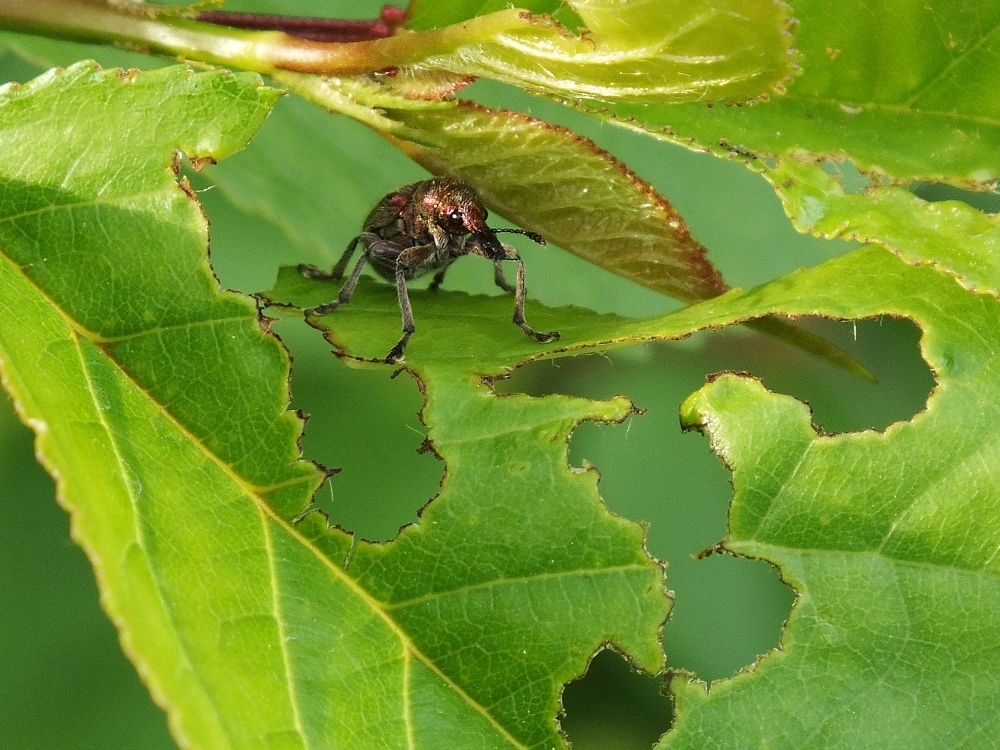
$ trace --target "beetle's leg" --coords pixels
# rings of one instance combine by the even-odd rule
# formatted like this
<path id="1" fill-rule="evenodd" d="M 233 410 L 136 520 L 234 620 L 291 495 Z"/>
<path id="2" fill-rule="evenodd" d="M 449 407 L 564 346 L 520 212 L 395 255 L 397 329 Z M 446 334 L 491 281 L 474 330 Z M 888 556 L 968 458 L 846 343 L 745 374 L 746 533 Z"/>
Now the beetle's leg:
<path id="1" fill-rule="evenodd" d="M 365 232 L 352 240 L 339 260 L 331 271 L 333 278 L 341 278 L 359 242 L 364 246 L 366 258 L 370 249 L 375 243 L 382 242 L 382 238 L 375 234 L 370 232 Z M 356 269 L 352 273 L 352 277 L 355 277 Z"/>
<path id="2" fill-rule="evenodd" d="M 494 279 L 496 286 L 509 293 L 516 291 L 514 286 L 509 283 L 506 279 L 503 272 L 501 261 L 494 261 Z"/>
<path id="3" fill-rule="evenodd" d="M 428 287 L 429 291 L 437 291 L 440 287 L 444 280 L 448 268 L 447 266 L 436 273 Z"/>
<path id="4" fill-rule="evenodd" d="M 305 310 L 307 316 L 323 315 L 350 301 L 360 277 L 363 268 L 368 259 L 366 254 L 362 254 L 351 274 L 348 280 L 341 289 L 337 299 L 331 302 L 312 308 Z M 345 254 L 344 258 L 349 258 L 349 255 Z"/>
<path id="5" fill-rule="evenodd" d="M 528 335 L 534 338 L 540 343 L 546 343 L 557 339 L 561 336 L 558 331 L 542 332 L 536 331 L 526 324 L 524 313 L 524 306 L 526 293 L 524 275 L 524 267 L 522 259 L 514 253 L 517 264 L 517 277 L 515 293 L 515 309 L 512 321 L 517 325 Z"/>
<path id="6" fill-rule="evenodd" d="M 516 250 L 510 246 L 502 245 L 505 252 L 505 260 L 514 260 L 517 264 L 517 270 L 515 292 L 515 306 L 513 321 L 525 333 L 541 343 L 545 343 L 558 339 L 560 335 L 558 331 L 542 332 L 537 331 L 526 324 L 524 313 L 524 307 L 526 294 L 523 262 Z"/>
<path id="7" fill-rule="evenodd" d="M 386 362 L 393 364 L 402 359 L 404 350 L 410 337 L 415 331 L 415 327 L 412 314 L 412 310 L 408 296 L 403 267 L 398 267 L 396 274 L 396 281 L 398 296 L 402 317 L 402 325 L 403 335 L 386 356 Z"/>
<path id="8" fill-rule="evenodd" d="M 406 273 L 412 267 L 420 264 L 428 255 L 436 250 L 436 246 L 432 244 L 410 247 L 401 252 L 396 259 L 396 268 L 395 277 L 402 320 L 403 335 L 386 356 L 387 363 L 393 364 L 401 360 L 408 341 L 415 330 L 411 304 L 408 295 L 406 284 Z"/>
<path id="9" fill-rule="evenodd" d="M 341 257 L 331 271 L 326 272 L 314 265 L 310 264 L 299 264 L 298 269 L 301 275 L 307 278 L 322 279 L 338 279 L 342 278 L 344 271 L 358 244 L 364 238 L 364 234 L 356 237 L 351 240 Z"/>

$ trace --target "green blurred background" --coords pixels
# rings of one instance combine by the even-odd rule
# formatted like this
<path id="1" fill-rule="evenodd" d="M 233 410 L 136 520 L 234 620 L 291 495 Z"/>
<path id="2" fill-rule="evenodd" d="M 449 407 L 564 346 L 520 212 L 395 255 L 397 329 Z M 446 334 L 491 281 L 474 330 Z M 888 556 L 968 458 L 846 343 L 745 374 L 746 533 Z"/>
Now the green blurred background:
<path id="1" fill-rule="evenodd" d="M 910 322 L 884 319 L 857 322 L 807 321 L 808 325 L 848 349 L 881 379 L 875 387 L 769 339 L 736 328 L 668 343 L 533 364 L 498 385 L 503 391 L 557 392 L 604 398 L 622 392 L 646 412 L 616 426 L 582 425 L 570 445 L 570 464 L 594 463 L 601 471 L 601 492 L 613 511 L 648 525 L 648 550 L 666 562 L 676 605 L 663 633 L 668 665 L 710 680 L 728 677 L 776 646 L 795 595 L 766 563 L 717 555 L 696 561 L 692 556 L 725 537 L 730 478 L 701 435 L 680 433 L 677 406 L 713 372 L 730 369 L 751 371 L 769 388 L 810 402 L 817 422 L 829 431 L 881 429 L 920 410 L 934 381 L 917 351 L 919 332 Z M 174 748 L 163 713 L 155 707 L 117 643 L 116 633 L 100 608 L 98 592 L 87 559 L 70 539 L 68 518 L 55 501 L 52 481 L 34 461 L 30 432 L 19 423 L 7 398 L 0 411 L 0 748 L 82 750 L 101 748 Z M 303 446 L 307 457 L 344 469 L 319 491 L 319 501 L 335 521 L 369 539 L 390 539 L 435 493 L 444 468 L 432 455 L 416 453 L 426 433 L 417 415 L 421 402 L 415 383 L 405 376 L 392 380 L 390 368 L 350 369 L 333 357 L 320 335 L 296 321 L 281 321 L 275 328 L 293 353 L 293 406 L 311 414 Z M 516 108 L 571 127 L 613 153 L 674 203 L 732 285 L 754 285 L 851 250 L 849 245 L 796 235 L 765 182 L 738 165 L 654 140 L 496 85 L 481 82 L 462 94 L 492 105 Z M 331 264 L 379 196 L 424 173 L 365 128 L 287 97 L 277 104 L 283 116 L 331 135 L 314 147 L 323 176 L 291 181 L 304 199 L 329 211 L 330 247 L 298 246 L 273 223 L 235 204 L 225 189 L 211 186 L 212 172 L 190 175 L 211 220 L 212 261 L 223 287 L 249 292 L 269 287 L 279 265 L 304 261 Z M 595 658 L 587 675 L 567 686 L 563 726 L 576 749 L 648 748 L 669 724 L 670 708 L 657 679 L 631 673 L 623 659 L 608 651 Z M 633 317 L 672 310 L 677 304 L 581 261 L 557 248 L 521 243 L 531 297 L 551 306 L 574 304 Z M 471 260 L 456 264 L 447 287 L 494 294 L 490 270 Z M 230 163 L 281 165 L 283 144 L 267 137 L 270 121 L 248 149 Z M 0 60 L 4 80 L 27 80 L 42 69 L 7 53 Z M 337 15 L 336 4 L 294 3 L 299 13 Z M 94 48 L 58 48 L 61 62 L 95 55 Z M 381 3 L 351 3 L 346 15 L 374 15 Z M 99 54 L 108 63 L 128 59 L 122 54 Z M 923 187 L 926 198 L 939 197 L 934 187 Z"/>

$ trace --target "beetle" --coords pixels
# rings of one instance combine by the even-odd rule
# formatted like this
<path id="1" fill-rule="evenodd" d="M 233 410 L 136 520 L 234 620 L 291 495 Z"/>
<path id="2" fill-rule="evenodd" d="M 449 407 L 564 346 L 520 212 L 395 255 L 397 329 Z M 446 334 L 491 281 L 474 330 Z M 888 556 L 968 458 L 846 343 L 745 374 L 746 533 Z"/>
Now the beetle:
<path id="1" fill-rule="evenodd" d="M 528 326 L 524 316 L 525 288 L 523 261 L 515 249 L 500 242 L 495 235 L 501 232 L 523 234 L 542 246 L 546 242 L 540 234 L 521 229 L 492 228 L 487 225 L 488 212 L 470 183 L 453 177 L 438 177 L 403 186 L 385 196 L 374 208 L 365 220 L 362 233 L 351 240 L 342 256 L 330 272 L 326 272 L 313 265 L 298 265 L 299 272 L 308 278 L 341 279 L 359 244 L 363 247 L 363 253 L 334 301 L 304 311 L 307 316 L 323 315 L 350 301 L 366 262 L 383 278 L 396 284 L 402 317 L 402 336 L 386 357 L 388 364 L 401 361 L 408 341 L 416 329 L 405 282 L 431 272 L 435 273 L 429 288 L 434 291 L 441 285 L 447 270 L 456 259 L 465 255 L 479 255 L 494 264 L 494 281 L 500 288 L 515 295 L 513 322 L 526 334 L 542 344 L 559 338 L 558 331 L 540 332 Z M 505 279 L 501 265 L 504 260 L 517 263 L 516 282 L 513 286 Z"/>

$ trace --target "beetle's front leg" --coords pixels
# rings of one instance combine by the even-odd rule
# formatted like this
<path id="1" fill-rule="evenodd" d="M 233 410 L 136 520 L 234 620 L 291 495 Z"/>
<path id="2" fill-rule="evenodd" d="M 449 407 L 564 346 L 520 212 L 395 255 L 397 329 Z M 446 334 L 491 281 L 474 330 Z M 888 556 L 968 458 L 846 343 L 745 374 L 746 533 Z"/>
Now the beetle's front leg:
<path id="1" fill-rule="evenodd" d="M 506 292 L 510 293 L 516 291 L 515 286 L 511 285 L 506 279 L 503 272 L 501 261 L 495 259 L 494 264 L 494 281 L 497 286 Z"/>
<path id="2" fill-rule="evenodd" d="M 406 278 L 407 272 L 424 261 L 432 253 L 438 248 L 433 244 L 429 244 L 408 248 L 399 253 L 395 259 L 396 268 L 395 277 L 402 320 L 403 335 L 386 356 L 386 362 L 394 364 L 403 359 L 404 351 L 409 339 L 415 331 L 412 309 L 406 285 Z"/>
<path id="3" fill-rule="evenodd" d="M 330 272 L 324 272 L 316 266 L 311 264 L 299 264 L 298 270 L 305 278 L 320 279 L 338 279 L 342 277 L 347 264 L 354 253 L 359 242 L 364 244 L 366 248 L 370 241 L 379 239 L 376 234 L 364 233 L 352 239 L 345 251 Z M 323 315 L 348 302 L 351 298 L 367 259 L 364 253 L 353 270 L 348 280 L 342 288 L 336 300 L 322 305 L 305 310 L 305 315 Z"/>
<path id="4" fill-rule="evenodd" d="M 347 263 L 353 254 L 358 243 L 363 243 L 364 253 L 355 266 L 350 276 L 334 301 L 305 310 L 306 315 L 322 315 L 330 312 L 350 301 L 357 285 L 364 266 L 372 254 L 379 258 L 387 256 L 393 259 L 401 253 L 401 246 L 383 240 L 375 233 L 363 233 L 351 241 L 342 257 L 329 273 L 322 271 L 315 266 L 302 264 L 298 267 L 301 274 L 308 278 L 335 279 L 341 278 Z"/>
<path id="5" fill-rule="evenodd" d="M 540 343 L 546 343 L 557 339 L 561 336 L 558 331 L 540 332 L 533 329 L 525 322 L 524 308 L 526 293 L 523 261 L 515 249 L 507 245 L 502 245 L 505 253 L 504 260 L 511 260 L 517 262 L 517 269 L 515 289 L 515 306 L 513 321 L 524 333 L 532 337 Z M 496 261 L 497 266 L 499 269 L 499 261 Z"/>
<path id="6" fill-rule="evenodd" d="M 402 325 L 403 335 L 386 356 L 386 363 L 394 364 L 403 359 L 403 354 L 409 339 L 415 330 L 411 307 L 405 282 L 404 270 L 400 268 L 396 273 L 396 281 L 398 296 L 402 317 Z"/>

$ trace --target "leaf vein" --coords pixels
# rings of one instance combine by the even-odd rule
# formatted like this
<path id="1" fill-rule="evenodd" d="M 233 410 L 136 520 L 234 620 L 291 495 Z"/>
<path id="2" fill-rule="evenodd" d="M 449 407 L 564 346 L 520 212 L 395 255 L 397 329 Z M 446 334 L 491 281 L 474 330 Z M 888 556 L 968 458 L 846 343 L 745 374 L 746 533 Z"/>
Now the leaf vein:
<path id="1" fill-rule="evenodd" d="M 617 575 L 625 573 L 635 573 L 648 574 L 655 569 L 637 563 L 628 565 L 590 569 L 582 568 L 570 570 L 494 579 L 456 588 L 424 595 L 396 602 L 386 603 L 386 609 L 390 612 L 450 597 L 497 587 L 517 586 L 529 583 L 570 578 L 575 576 L 598 575 Z"/>
<path id="2" fill-rule="evenodd" d="M 80 345 L 80 339 L 71 320 L 67 319 L 70 334 L 85 379 L 87 390 L 90 395 L 96 417 L 106 435 L 121 473 L 122 483 L 131 505 L 136 546 L 141 550 L 146 560 L 151 560 L 142 529 L 138 521 L 141 515 L 137 506 L 137 500 L 125 461 L 120 449 L 113 430 L 106 420 L 101 402 L 94 389 L 94 381 Z M 178 627 L 172 612 L 163 593 L 163 586 L 154 565 L 148 564 L 148 570 L 155 587 L 156 595 L 164 613 L 178 635 L 177 642 L 189 673 L 200 687 L 205 698 L 216 710 L 216 715 L 222 715 L 211 692 L 203 681 L 200 671 L 195 668 L 182 635 L 183 629 Z M 95 563 L 95 570 L 99 575 L 100 568 Z M 225 736 L 229 739 L 228 731 L 223 729 Z M 101 590 L 107 591 L 107 587 L 102 585 Z"/>
<path id="3" fill-rule="evenodd" d="M 286 682 L 295 730 L 302 740 L 303 746 L 308 749 L 311 745 L 303 725 L 299 699 L 295 687 L 295 682 L 288 649 L 288 644 L 280 604 L 278 581 L 278 574 L 275 564 L 275 552 L 272 533 L 268 517 L 258 508 L 267 555 L 272 599 L 272 610 L 276 623 L 279 647 L 286 676 Z"/>

